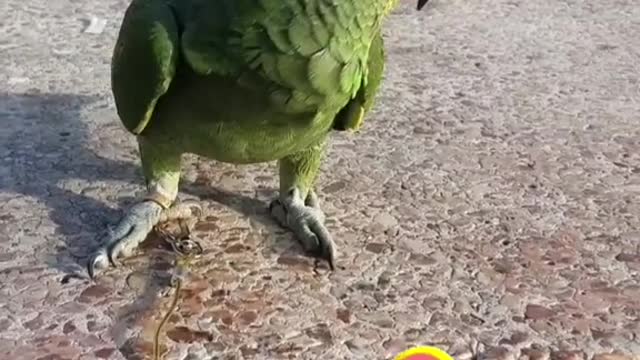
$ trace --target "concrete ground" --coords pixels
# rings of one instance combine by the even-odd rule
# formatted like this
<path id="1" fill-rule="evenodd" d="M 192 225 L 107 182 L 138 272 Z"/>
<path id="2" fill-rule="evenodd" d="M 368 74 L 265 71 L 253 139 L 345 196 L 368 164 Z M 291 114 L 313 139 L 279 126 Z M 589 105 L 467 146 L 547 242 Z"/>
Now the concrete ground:
<path id="1" fill-rule="evenodd" d="M 640 4 L 635 0 L 473 0 L 431 0 L 423 13 L 414 12 L 414 1 L 406 1 L 385 27 L 390 63 L 380 103 L 358 136 L 336 135 L 319 182 L 320 196 L 341 252 L 336 273 L 317 272 L 288 232 L 281 230 L 267 215 L 266 207 L 278 184 L 273 164 L 235 167 L 188 156 L 181 197 L 201 199 L 207 214 L 196 230 L 206 251 L 187 278 L 176 310 L 161 336 L 167 359 L 387 359 L 414 344 L 435 344 L 460 359 L 639 359 L 640 351 Z M 109 61 L 118 26 L 128 1 L 7 0 L 0 3 L 0 212 L 0 359 L 141 359 L 150 356 L 153 331 L 172 300 L 167 281 L 172 271 L 171 261 L 151 246 L 123 267 L 105 273 L 95 284 L 86 279 L 82 264 L 106 225 L 115 223 L 143 189 L 134 140 L 117 121 L 109 86 Z"/>

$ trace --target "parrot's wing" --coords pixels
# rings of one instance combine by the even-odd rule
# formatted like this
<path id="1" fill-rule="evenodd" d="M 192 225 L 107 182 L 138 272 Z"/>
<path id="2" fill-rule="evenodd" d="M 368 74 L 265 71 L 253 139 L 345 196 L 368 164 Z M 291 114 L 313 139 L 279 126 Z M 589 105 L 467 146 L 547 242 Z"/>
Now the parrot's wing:
<path id="1" fill-rule="evenodd" d="M 269 95 L 273 104 L 282 111 L 289 112 L 316 111 L 321 107 L 340 108 L 351 98 L 355 97 L 367 72 L 367 59 L 372 38 L 379 27 L 380 19 L 372 15 L 371 7 L 383 2 L 369 2 L 357 0 L 344 0 L 339 9 L 331 1 L 317 0 L 302 1 L 296 0 L 218 0 L 199 3 L 197 11 L 190 10 L 185 16 L 185 25 L 181 40 L 182 52 L 186 61 L 195 72 L 201 74 L 214 74 L 236 78 L 238 83 Z"/>
<path id="2" fill-rule="evenodd" d="M 113 54 L 111 76 L 112 89 L 118 114 L 125 127 L 134 134 L 140 134 L 148 123 L 153 113 L 157 101 L 168 89 L 175 73 L 177 59 L 179 51 L 179 39 L 177 22 L 171 10 L 164 0 L 133 0 L 125 13 Z"/>
<path id="3" fill-rule="evenodd" d="M 349 130 L 358 130 L 361 126 L 365 115 L 372 107 L 383 77 L 385 62 L 385 55 L 383 39 L 379 31 L 373 39 L 369 52 L 367 66 L 367 76 L 362 78 L 362 83 L 357 93 L 337 115 L 335 119 L 333 128 L 338 131 Z"/>

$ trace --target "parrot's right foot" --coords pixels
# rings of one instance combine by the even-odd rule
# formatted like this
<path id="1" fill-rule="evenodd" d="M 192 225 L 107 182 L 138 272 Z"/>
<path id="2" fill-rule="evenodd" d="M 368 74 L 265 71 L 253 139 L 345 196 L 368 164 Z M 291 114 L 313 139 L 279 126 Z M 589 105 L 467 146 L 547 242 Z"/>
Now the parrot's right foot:
<path id="1" fill-rule="evenodd" d="M 156 225 L 163 222 L 180 219 L 186 219 L 194 217 L 199 217 L 202 213 L 202 207 L 197 203 L 192 201 L 188 201 L 177 203 L 170 208 L 165 210 L 157 203 L 153 201 L 143 201 L 133 206 L 126 214 L 119 223 L 113 230 L 109 230 L 107 235 L 100 246 L 89 259 L 87 266 L 89 275 L 93 279 L 97 270 L 106 269 L 110 265 L 117 266 L 116 260 L 120 257 L 125 257 L 130 256 L 133 251 L 147 236 Z"/>
<path id="2" fill-rule="evenodd" d="M 279 199 L 273 200 L 269 207 L 271 213 L 281 226 L 286 227 L 292 230 L 303 247 L 308 252 L 319 258 L 326 260 L 331 270 L 334 270 L 334 266 L 336 247 L 334 242 L 324 223 L 325 216 L 320 208 L 316 194 L 311 190 L 305 200 L 303 200 L 298 190 L 294 188 L 287 194 Z"/>

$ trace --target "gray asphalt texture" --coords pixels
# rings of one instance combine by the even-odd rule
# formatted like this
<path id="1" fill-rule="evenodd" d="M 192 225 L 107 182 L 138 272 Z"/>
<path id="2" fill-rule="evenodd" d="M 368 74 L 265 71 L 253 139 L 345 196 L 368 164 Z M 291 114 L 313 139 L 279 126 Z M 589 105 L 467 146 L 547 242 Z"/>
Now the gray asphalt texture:
<path id="1" fill-rule="evenodd" d="M 181 197 L 201 200 L 206 214 L 195 230 L 206 251 L 185 279 L 181 300 L 162 337 L 167 359 L 387 359 L 410 346 L 434 344 L 460 359 L 640 360 L 640 2 L 632 0 L 567 0 L 545 1 L 505 0 L 431 0 L 423 12 L 416 13 L 414 1 L 405 1 L 388 22 L 385 32 L 389 55 L 388 70 L 378 105 L 358 135 L 335 135 L 317 189 L 340 252 L 336 273 L 317 271 L 290 234 L 269 218 L 266 207 L 278 187 L 274 163 L 237 167 L 186 156 Z M 134 138 L 125 131 L 117 119 L 109 86 L 110 55 L 127 1 L 6 0 L 0 3 L 0 178 L 0 359 L 149 359 L 154 328 L 170 303 L 171 261 L 151 244 L 120 268 L 106 272 L 95 284 L 86 279 L 82 263 L 107 225 L 114 224 L 144 190 Z M 85 31 L 93 15 L 108 22 L 98 35 Z"/>

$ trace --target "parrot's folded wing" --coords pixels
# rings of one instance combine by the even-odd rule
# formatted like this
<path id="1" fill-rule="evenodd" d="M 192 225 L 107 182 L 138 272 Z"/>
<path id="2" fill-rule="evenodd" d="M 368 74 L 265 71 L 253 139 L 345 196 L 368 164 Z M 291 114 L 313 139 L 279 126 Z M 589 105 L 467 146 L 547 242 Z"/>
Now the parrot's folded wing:
<path id="1" fill-rule="evenodd" d="M 112 89 L 118 114 L 125 127 L 134 134 L 140 134 L 148 124 L 158 100 L 168 89 L 175 73 L 179 49 L 179 39 L 177 23 L 173 13 L 164 0 L 133 0 L 125 13 L 113 54 L 112 62 L 111 81 Z"/>
<path id="2" fill-rule="evenodd" d="M 379 31 L 373 39 L 369 52 L 367 67 L 367 77 L 362 79 L 362 84 L 357 93 L 337 115 L 335 119 L 333 128 L 339 131 L 350 130 L 354 131 L 360 129 L 364 117 L 373 105 L 382 80 L 385 64 L 385 56 L 383 38 Z"/>

